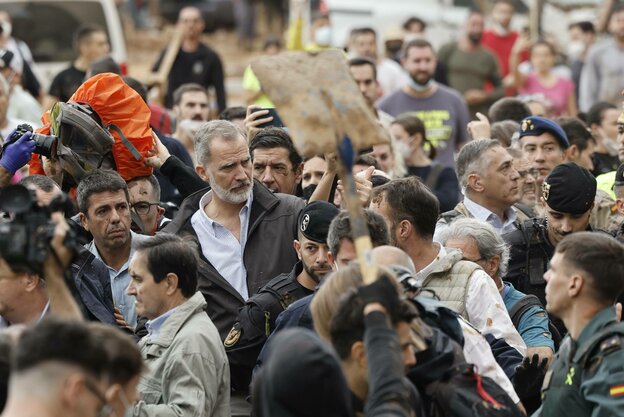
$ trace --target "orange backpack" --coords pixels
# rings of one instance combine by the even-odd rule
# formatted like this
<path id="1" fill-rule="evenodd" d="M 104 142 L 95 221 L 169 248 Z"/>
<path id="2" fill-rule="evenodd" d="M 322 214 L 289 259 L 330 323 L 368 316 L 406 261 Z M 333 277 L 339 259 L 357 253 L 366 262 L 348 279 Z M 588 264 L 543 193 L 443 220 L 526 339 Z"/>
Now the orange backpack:
<path id="1" fill-rule="evenodd" d="M 144 159 L 153 146 L 152 130 L 150 126 L 151 111 L 137 92 L 127 85 L 117 74 L 103 73 L 90 78 L 80 86 L 67 103 L 57 102 L 53 108 L 42 116 L 43 127 L 36 132 L 59 137 L 58 156 L 63 170 L 72 176 L 77 183 L 85 172 L 98 168 L 114 168 L 124 180 L 128 181 L 139 176 L 150 176 L 154 170 L 144 164 Z M 34 153 L 30 163 L 30 174 L 44 174 L 39 156 Z"/>

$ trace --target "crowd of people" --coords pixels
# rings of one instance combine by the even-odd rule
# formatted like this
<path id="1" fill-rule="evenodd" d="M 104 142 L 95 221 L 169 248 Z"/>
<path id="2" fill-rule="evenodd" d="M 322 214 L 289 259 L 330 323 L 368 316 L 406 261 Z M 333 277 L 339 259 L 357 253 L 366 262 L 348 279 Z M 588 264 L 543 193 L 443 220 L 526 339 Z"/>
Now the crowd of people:
<path id="1" fill-rule="evenodd" d="M 383 54 L 376 31 L 366 26 L 352 29 L 345 51 L 346 68 L 361 94 L 351 98 L 367 106 L 359 117 L 374 117 L 391 139 L 355 154 L 352 172 L 342 173 L 343 154 L 302 155 L 250 65 L 245 72 L 246 106 L 228 107 L 222 60 L 202 39 L 204 21 L 198 8 L 183 7 L 178 22 L 182 37 L 160 105 L 149 98 L 147 85 L 124 75 L 110 56 L 106 30 L 84 25 L 75 32 L 76 60 L 54 78 L 44 94 L 31 68 L 34 64 L 25 43 L 11 37 L 9 14 L 0 11 L 0 301 L 0 417 L 211 416 L 539 416 L 624 416 L 624 325 L 620 324 L 624 294 L 624 113 L 620 108 L 624 83 L 620 64 L 624 43 L 624 8 L 613 6 L 604 36 L 588 21 L 569 26 L 570 46 L 564 53 L 548 35 L 538 39 L 513 31 L 514 1 L 493 0 L 490 14 L 470 10 L 462 36 L 436 50 L 428 38 L 426 21 L 413 17 L 383 40 Z M 324 13 L 312 16 L 310 44 L 303 34 L 306 1 L 293 1 L 286 48 L 293 51 L 331 50 L 331 19 Z M 270 37 L 265 44 L 266 57 L 281 53 L 282 41 Z M 153 66 L 156 71 L 168 58 L 164 49 Z M 365 225 L 367 237 L 356 234 Z"/>

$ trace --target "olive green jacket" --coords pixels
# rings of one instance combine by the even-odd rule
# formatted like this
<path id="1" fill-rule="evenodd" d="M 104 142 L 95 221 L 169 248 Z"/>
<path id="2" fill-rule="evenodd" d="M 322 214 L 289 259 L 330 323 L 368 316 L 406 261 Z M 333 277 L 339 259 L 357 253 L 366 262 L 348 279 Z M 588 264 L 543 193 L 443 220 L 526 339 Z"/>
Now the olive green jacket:
<path id="1" fill-rule="evenodd" d="M 532 417 L 591 417 L 624 416 L 624 336 L 620 334 L 613 334 L 596 341 L 593 337 L 608 326 L 618 326 L 614 307 L 610 306 L 597 313 L 582 331 L 577 340 L 572 340 L 568 335 L 564 340 L 544 380 L 542 391 L 543 401 L 542 406 Z M 582 352 L 587 352 L 586 357 Z"/>
<path id="2" fill-rule="evenodd" d="M 140 399 L 133 411 L 133 417 L 230 417 L 230 377 L 227 357 L 218 332 L 205 311 L 206 303 L 201 293 L 197 291 L 191 298 L 176 308 L 166 320 L 155 337 L 145 336 L 139 343 L 140 350 L 149 371 L 144 374 L 139 384 Z"/>

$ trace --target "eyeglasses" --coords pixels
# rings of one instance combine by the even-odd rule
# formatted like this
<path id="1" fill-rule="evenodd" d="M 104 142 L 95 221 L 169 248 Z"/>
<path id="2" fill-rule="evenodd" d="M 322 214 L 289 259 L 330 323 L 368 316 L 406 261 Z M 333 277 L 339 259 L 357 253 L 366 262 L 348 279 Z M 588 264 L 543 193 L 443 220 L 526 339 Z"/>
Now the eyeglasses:
<path id="1" fill-rule="evenodd" d="M 134 209 L 137 214 L 141 214 L 143 215 L 147 214 L 150 210 L 152 205 L 153 206 L 157 206 L 161 203 L 157 202 L 151 202 L 144 201 L 140 202 L 137 202 L 133 204 L 132 205 L 133 210 Z"/>

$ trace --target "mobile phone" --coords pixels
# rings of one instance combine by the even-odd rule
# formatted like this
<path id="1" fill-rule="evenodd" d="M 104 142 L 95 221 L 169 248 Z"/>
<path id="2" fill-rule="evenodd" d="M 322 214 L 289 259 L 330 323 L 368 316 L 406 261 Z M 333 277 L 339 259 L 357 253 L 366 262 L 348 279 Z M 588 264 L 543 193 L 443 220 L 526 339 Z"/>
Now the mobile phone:
<path id="1" fill-rule="evenodd" d="M 264 118 L 271 116 L 274 117 L 272 121 L 256 126 L 259 128 L 263 128 L 267 127 L 272 126 L 283 128 L 284 126 L 283 122 L 282 121 L 275 108 L 254 108 L 252 112 L 253 113 L 263 110 L 268 110 L 268 114 L 267 114 L 261 117 Z"/>

